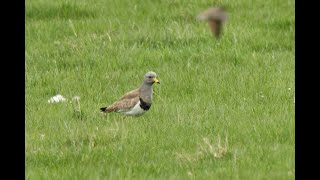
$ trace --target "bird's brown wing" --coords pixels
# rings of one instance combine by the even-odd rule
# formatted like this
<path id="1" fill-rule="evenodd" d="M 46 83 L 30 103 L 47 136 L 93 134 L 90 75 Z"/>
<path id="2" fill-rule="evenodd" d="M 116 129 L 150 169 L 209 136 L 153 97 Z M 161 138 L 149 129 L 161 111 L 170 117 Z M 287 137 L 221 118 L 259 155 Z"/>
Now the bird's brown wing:
<path id="1" fill-rule="evenodd" d="M 111 105 L 111 108 L 114 110 L 112 111 L 119 112 L 124 112 L 129 110 L 135 106 L 138 102 L 139 100 L 139 96 L 136 96 L 132 98 L 125 98 L 118 101 L 117 101 Z"/>
<path id="2" fill-rule="evenodd" d="M 224 22 L 228 19 L 226 11 L 225 12 L 224 8 L 218 7 L 213 7 L 211 8 L 210 8 L 198 14 L 197 19 L 201 21 L 206 21 L 210 19 L 214 19 L 222 22 Z"/>
<path id="3" fill-rule="evenodd" d="M 101 111 L 106 112 L 111 112 L 115 111 L 117 112 L 123 110 L 129 109 L 135 105 L 139 99 L 139 89 L 135 89 L 127 93 L 123 96 L 117 101 L 115 102 L 111 105 L 107 107 L 100 108 Z"/>

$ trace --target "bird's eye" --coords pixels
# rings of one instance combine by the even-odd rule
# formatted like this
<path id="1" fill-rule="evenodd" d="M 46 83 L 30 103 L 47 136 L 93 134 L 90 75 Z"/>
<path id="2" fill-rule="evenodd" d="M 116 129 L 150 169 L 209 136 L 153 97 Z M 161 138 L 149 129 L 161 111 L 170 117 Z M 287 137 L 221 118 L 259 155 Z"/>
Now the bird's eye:
<path id="1" fill-rule="evenodd" d="M 153 78 L 150 76 L 148 76 L 148 78 Z"/>

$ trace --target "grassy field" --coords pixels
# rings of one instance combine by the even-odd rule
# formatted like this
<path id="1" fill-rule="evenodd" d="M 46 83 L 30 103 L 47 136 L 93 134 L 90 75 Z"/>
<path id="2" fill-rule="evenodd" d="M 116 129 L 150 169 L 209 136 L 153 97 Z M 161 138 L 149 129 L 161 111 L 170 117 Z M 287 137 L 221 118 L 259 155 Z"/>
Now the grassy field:
<path id="1" fill-rule="evenodd" d="M 26 62 L 26 179 L 182 179 L 295 179 L 295 124 L 294 85 L 295 33 L 294 0 L 263 0 L 214 1 L 196 0 L 192 1 L 176 0 L 73 0 L 26 0 L 26 48 L 25 52 Z M 162 84 L 153 86 L 154 91 L 152 108 L 144 115 L 137 118 L 127 117 L 114 113 L 104 116 L 99 112 L 99 108 L 108 105 L 118 99 L 124 93 L 137 87 L 142 83 L 143 75 L 150 70 L 155 71 Z M 196 21 L 195 17 L 202 10 L 215 5 L 224 5 L 229 13 L 229 18 L 220 40 L 214 39 L 206 23 Z M 69 102 L 49 104 L 47 100 L 58 93 L 71 100 L 75 95 L 80 97 L 79 103 Z"/>

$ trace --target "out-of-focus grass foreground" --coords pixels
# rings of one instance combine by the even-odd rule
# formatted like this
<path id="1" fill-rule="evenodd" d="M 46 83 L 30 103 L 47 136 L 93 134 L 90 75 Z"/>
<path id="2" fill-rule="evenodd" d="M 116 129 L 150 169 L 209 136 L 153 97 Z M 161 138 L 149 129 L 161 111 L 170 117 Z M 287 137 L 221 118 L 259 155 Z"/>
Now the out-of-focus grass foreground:
<path id="1" fill-rule="evenodd" d="M 26 48 L 25 52 L 26 66 L 26 179 L 124 179 L 295 179 L 295 156 L 294 85 L 295 35 L 294 0 L 263 0 L 214 1 L 196 0 L 192 1 L 176 0 L 55 0 L 26 0 Z M 127 117 L 116 113 L 102 114 L 99 108 L 110 104 L 127 92 L 141 86 L 144 74 L 150 70 L 156 72 L 161 83 L 153 85 L 153 97 L 151 109 L 140 117 Z M 197 21 L 196 17 L 199 12 L 213 6 L 224 6 L 229 15 L 219 39 L 213 37 L 207 23 Z M 62 102 L 48 103 L 49 99 L 58 94 L 68 99 Z"/>

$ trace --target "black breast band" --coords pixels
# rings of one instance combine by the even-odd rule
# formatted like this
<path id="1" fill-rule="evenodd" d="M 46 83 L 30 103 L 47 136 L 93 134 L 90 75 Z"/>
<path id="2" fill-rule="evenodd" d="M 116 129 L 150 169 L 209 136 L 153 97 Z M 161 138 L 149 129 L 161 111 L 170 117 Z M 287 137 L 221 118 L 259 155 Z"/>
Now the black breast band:
<path id="1" fill-rule="evenodd" d="M 151 103 L 148 103 L 144 102 L 140 97 L 139 101 L 140 99 L 140 107 L 144 110 L 146 111 L 150 109 L 151 105 Z"/>

